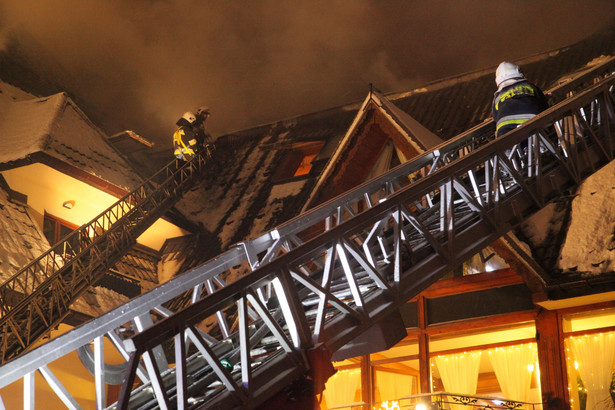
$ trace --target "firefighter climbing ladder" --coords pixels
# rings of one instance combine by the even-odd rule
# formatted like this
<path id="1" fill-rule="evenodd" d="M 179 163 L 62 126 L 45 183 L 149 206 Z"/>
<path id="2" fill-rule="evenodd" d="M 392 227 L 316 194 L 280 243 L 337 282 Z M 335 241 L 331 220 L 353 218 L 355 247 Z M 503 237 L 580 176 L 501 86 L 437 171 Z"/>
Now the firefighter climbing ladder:
<path id="1" fill-rule="evenodd" d="M 195 178 L 204 167 L 205 156 L 200 156 L 188 163 L 173 161 L 136 189 L 122 198 L 87 224 L 83 225 L 19 271 L 0 286 L 0 362 L 4 362 L 20 353 L 46 334 L 68 314 L 70 304 L 98 281 L 106 270 L 111 267 L 136 243 L 136 239 L 172 205 L 180 198 L 182 192 L 194 182 Z"/>
<path id="2" fill-rule="evenodd" d="M 123 384 L 117 407 L 161 408 L 256 407 L 309 369 L 306 352 L 321 344 L 333 352 L 352 342 L 355 337 L 396 310 L 409 299 L 533 213 L 613 159 L 615 152 L 615 107 L 612 91 L 615 77 L 609 76 L 588 87 L 603 71 L 594 70 L 555 90 L 554 94 L 575 93 L 506 136 L 493 141 L 493 123 L 485 123 L 399 167 L 248 242 L 242 243 L 191 271 L 1 366 L 0 388 L 23 377 L 25 397 L 34 397 L 34 371 L 39 372 L 68 408 L 79 408 L 76 399 L 47 366 L 58 358 L 77 350 L 92 367 L 98 408 L 106 407 L 105 383 Z M 127 361 L 121 368 L 105 364 L 103 342 L 106 336 Z M 191 290 L 193 304 L 173 315 L 162 304 Z M 222 278 L 235 267 L 244 264 L 254 271 L 229 285 Z M 206 334 L 199 325 L 205 318 L 211 326 Z M 167 358 L 174 357 L 175 366 L 170 367 Z M 418 175 L 423 177 L 411 182 L 410 177 Z M 142 382 L 132 390 L 137 377 Z"/>

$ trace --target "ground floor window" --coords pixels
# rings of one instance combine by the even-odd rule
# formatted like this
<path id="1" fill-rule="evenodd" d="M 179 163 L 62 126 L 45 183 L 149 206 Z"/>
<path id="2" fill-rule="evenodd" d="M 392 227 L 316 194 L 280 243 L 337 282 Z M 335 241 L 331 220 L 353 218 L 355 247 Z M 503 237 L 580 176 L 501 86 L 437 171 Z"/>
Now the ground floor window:
<path id="1" fill-rule="evenodd" d="M 565 315 L 563 319 L 563 325 L 565 333 L 566 362 L 568 377 L 568 387 L 571 409 L 577 410 L 602 409 L 610 409 L 615 408 L 615 327 L 611 325 L 615 322 L 615 308 L 596 311 Z"/>
<path id="2" fill-rule="evenodd" d="M 538 377 L 538 369 L 537 350 L 535 342 L 516 345 L 480 350 L 448 355 L 438 355 L 432 361 L 432 375 L 435 391 L 451 392 L 463 395 L 495 397 L 504 400 L 511 400 L 519 402 L 537 403 L 541 401 Z M 459 399 L 450 399 L 451 403 Z"/>
<path id="3" fill-rule="evenodd" d="M 339 408 L 348 409 L 366 409 L 365 405 L 370 402 L 371 408 L 378 409 L 392 408 L 394 402 L 400 398 L 419 394 L 419 372 L 418 345 L 415 340 L 406 339 L 386 351 L 333 363 L 339 371 L 327 381 L 325 390 L 321 397 L 320 408 L 325 409 Z"/>
<path id="4" fill-rule="evenodd" d="M 361 402 L 361 372 L 360 368 L 349 369 L 344 369 L 340 370 L 327 381 L 325 390 L 322 396 L 320 405 L 321 409 L 325 409 L 334 408 L 342 406 L 352 406 L 352 404 Z"/>
<path id="5" fill-rule="evenodd" d="M 429 354 L 429 374 L 432 393 L 447 392 L 463 395 L 484 396 L 536 404 L 527 408 L 540 409 L 541 395 L 537 345 L 535 339 L 536 329 L 533 321 L 484 329 L 444 334 L 428 338 Z M 419 347 L 415 338 L 408 337 L 389 350 L 336 363 L 339 372 L 327 382 L 320 409 L 343 408 L 359 408 L 388 409 L 396 402 L 402 406 L 401 398 L 420 394 L 420 370 Z M 469 408 L 460 404 L 459 409 Z M 452 404 L 451 409 L 457 408 Z"/>

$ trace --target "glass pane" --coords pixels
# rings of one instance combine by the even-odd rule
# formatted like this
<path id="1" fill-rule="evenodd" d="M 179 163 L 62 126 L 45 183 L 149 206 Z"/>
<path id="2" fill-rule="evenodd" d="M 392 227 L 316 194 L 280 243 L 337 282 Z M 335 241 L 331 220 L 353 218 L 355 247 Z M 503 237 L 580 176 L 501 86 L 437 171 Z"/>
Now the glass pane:
<path id="1" fill-rule="evenodd" d="M 567 375 L 571 409 L 578 410 L 601 408 L 614 408 L 615 400 L 615 332 L 601 332 L 580 336 L 565 338 Z"/>
<path id="2" fill-rule="evenodd" d="M 361 369 L 353 369 L 351 370 L 340 370 L 334 375 L 327 380 L 320 405 L 321 409 L 327 409 L 342 406 L 350 406 L 354 403 L 361 403 Z"/>
<path id="3" fill-rule="evenodd" d="M 61 224 L 60 225 L 60 238 L 57 239 L 61 239 L 63 238 L 72 232 L 73 230 Z"/>
<path id="4" fill-rule="evenodd" d="M 450 334 L 444 337 L 434 337 L 430 338 L 430 350 L 432 353 L 449 350 L 466 348 L 490 344 L 505 343 L 517 340 L 535 339 L 536 331 L 533 323 L 528 323 L 522 325 L 500 329 L 494 329 L 488 332 L 483 331 L 477 332 L 461 334 L 456 337 L 451 337 Z"/>
<path id="5" fill-rule="evenodd" d="M 398 401 L 405 397 L 418 394 L 418 377 L 413 368 L 407 364 L 398 361 L 397 366 L 383 367 L 376 368 L 374 373 L 375 379 L 375 399 L 376 403 Z"/>
<path id="6" fill-rule="evenodd" d="M 601 328 L 613 326 L 615 323 L 615 308 L 614 308 L 600 310 L 567 315 L 564 316 L 563 320 L 564 332 L 575 332 Z"/>
<path id="7" fill-rule="evenodd" d="M 540 403 L 541 395 L 539 380 L 539 369 L 537 357 L 537 348 L 535 343 L 526 343 L 518 345 L 456 353 L 432 357 L 431 362 L 432 387 L 434 392 L 446 392 L 455 393 L 460 396 L 448 396 L 445 400 L 455 403 L 460 403 L 461 396 L 476 396 L 488 398 L 495 398 L 498 402 L 487 399 L 482 400 L 480 406 L 492 406 L 500 405 L 502 401 L 510 400 L 528 403 Z"/>
<path id="8" fill-rule="evenodd" d="M 50 245 L 51 245 L 55 244 L 56 240 L 55 235 L 55 231 L 56 221 L 52 219 L 46 218 L 44 218 L 43 232 Z"/>

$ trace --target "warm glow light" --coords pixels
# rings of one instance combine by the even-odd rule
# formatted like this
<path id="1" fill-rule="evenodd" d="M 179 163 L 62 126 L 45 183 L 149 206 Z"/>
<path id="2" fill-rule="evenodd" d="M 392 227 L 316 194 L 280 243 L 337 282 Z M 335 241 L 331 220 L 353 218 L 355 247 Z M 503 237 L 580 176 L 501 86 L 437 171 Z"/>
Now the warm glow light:
<path id="1" fill-rule="evenodd" d="M 574 369 L 577 370 L 578 370 L 579 366 L 577 361 L 574 361 Z"/>
<path id="2" fill-rule="evenodd" d="M 391 401 L 390 405 L 388 401 L 386 401 L 381 404 L 381 408 L 385 410 L 400 410 L 400 407 L 398 402 L 396 401 Z M 420 408 L 417 405 L 416 409 Z"/>
<path id="3" fill-rule="evenodd" d="M 417 410 L 427 410 L 427 407 L 423 404 L 419 403 L 421 404 L 417 404 L 415 408 Z"/>
<path id="4" fill-rule="evenodd" d="M 62 206 L 67 209 L 72 209 L 75 205 L 75 201 L 73 200 L 68 200 L 63 203 Z"/>
<path id="5" fill-rule="evenodd" d="M 534 370 L 534 366 L 533 364 L 529 364 L 527 367 L 527 368 L 529 372 L 533 372 Z"/>

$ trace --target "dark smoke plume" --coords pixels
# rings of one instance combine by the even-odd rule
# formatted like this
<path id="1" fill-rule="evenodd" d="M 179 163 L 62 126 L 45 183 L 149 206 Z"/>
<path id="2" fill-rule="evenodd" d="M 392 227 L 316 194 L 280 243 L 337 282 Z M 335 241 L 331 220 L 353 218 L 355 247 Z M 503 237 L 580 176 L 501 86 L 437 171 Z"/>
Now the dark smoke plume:
<path id="1" fill-rule="evenodd" d="M 581 2 L 574 0 L 476 0 L 468 1 L 282 0 L 236 1 L 170 0 L 20 0 L 0 0 L 0 51 L 13 41 L 24 46 L 23 52 L 42 69 L 59 76 L 60 83 L 95 111 L 101 126 L 110 134 L 125 129 L 131 129 L 158 143 L 160 149 L 168 147 L 175 122 L 183 112 L 205 104 L 211 107 L 210 131 L 215 135 L 350 102 L 365 97 L 370 82 L 383 91 L 399 91 L 433 80 L 564 46 L 580 40 L 613 20 L 615 2 L 594 0 Z"/>

